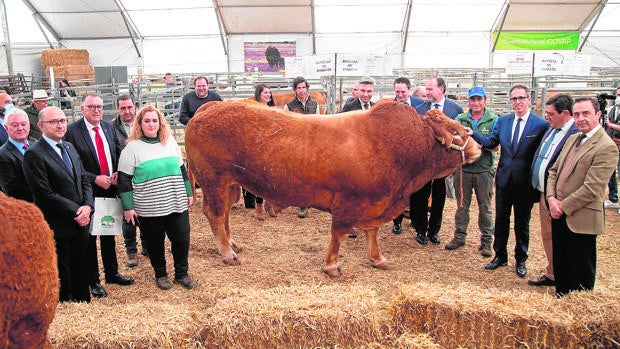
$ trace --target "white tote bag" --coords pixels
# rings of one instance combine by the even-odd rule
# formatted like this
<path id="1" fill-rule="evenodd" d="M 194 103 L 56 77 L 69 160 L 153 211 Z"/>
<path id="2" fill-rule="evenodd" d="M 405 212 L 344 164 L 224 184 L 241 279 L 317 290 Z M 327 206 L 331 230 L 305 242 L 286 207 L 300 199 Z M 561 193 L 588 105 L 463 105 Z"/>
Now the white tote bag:
<path id="1" fill-rule="evenodd" d="M 122 231 L 123 213 L 122 204 L 120 198 L 109 198 L 95 197 L 95 211 L 92 220 L 91 231 L 91 235 L 120 235 Z"/>

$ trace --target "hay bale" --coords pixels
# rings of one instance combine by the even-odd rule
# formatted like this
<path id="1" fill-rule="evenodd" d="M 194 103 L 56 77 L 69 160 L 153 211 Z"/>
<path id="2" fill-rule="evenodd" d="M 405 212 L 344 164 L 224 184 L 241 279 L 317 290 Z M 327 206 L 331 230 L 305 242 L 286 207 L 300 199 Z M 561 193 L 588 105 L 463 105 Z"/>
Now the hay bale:
<path id="1" fill-rule="evenodd" d="M 434 285 L 413 285 L 402 288 L 402 293 L 394 302 L 391 309 L 394 325 L 398 331 L 429 333 L 440 345 L 451 348 L 460 347 L 490 348 L 509 347 L 550 348 L 558 347 L 569 348 L 573 347 L 606 348 L 616 346 L 620 337 L 620 296 L 613 293 L 603 295 L 596 292 L 574 293 L 558 300 L 549 295 L 542 297 L 534 297 L 521 291 L 509 291 L 471 287 L 438 288 Z"/>
<path id="2" fill-rule="evenodd" d="M 81 49 L 48 49 L 42 51 L 41 56 L 41 62 L 44 67 L 54 66 L 77 65 L 89 65 L 89 54 L 87 50 Z"/>
<path id="3" fill-rule="evenodd" d="M 72 86 L 78 86 L 83 85 L 78 82 L 81 80 L 94 80 L 94 68 L 90 65 L 74 65 L 54 66 L 54 75 L 55 81 L 59 81 L 66 78 L 70 82 Z M 49 67 L 45 67 L 45 71 L 46 77 L 49 77 Z"/>

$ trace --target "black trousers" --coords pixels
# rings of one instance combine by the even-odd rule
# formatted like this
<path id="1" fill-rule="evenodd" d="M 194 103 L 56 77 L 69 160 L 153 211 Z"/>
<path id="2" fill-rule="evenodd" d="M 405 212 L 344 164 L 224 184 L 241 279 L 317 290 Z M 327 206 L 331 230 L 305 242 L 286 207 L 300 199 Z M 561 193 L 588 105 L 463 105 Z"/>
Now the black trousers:
<path id="1" fill-rule="evenodd" d="M 566 216 L 562 215 L 559 219 L 552 219 L 552 238 L 553 262 L 556 290 L 557 293 L 564 295 L 572 291 L 581 290 L 591 290 L 594 288 L 596 272 L 596 235 L 574 233 L 568 226 L 566 222 Z"/>
<path id="2" fill-rule="evenodd" d="M 83 228 L 76 231 L 74 235 L 64 238 L 55 238 L 56 245 L 57 261 L 60 283 L 59 301 L 64 302 L 90 302 L 90 295 L 89 286 L 90 276 L 89 267 L 88 244 L 89 234 L 87 228 Z"/>
<path id="3" fill-rule="evenodd" d="M 114 235 L 100 235 L 100 244 L 101 254 L 104 270 L 104 275 L 109 278 L 114 277 L 118 272 L 118 265 L 116 252 L 115 237 Z M 97 256 L 97 236 L 89 235 L 88 248 L 88 253 L 91 279 L 90 280 L 91 284 L 96 282 L 100 282 L 99 266 Z"/>
<path id="4" fill-rule="evenodd" d="M 427 234 L 430 236 L 438 234 L 441 228 L 443 213 L 446 197 L 445 177 L 431 180 L 427 183 L 419 190 L 413 193 L 410 199 L 410 214 L 412 226 L 418 234 Z M 430 213 L 430 218 L 428 212 L 428 198 L 432 198 Z"/>
<path id="5" fill-rule="evenodd" d="M 529 239 L 529 226 L 533 202 L 530 196 L 531 190 L 528 188 L 520 188 L 517 186 L 508 186 L 506 187 L 496 187 L 496 194 L 495 198 L 496 204 L 496 211 L 494 237 L 494 242 L 493 247 L 495 252 L 495 256 L 503 260 L 508 260 L 507 248 L 510 226 L 510 222 L 511 212 L 514 207 L 514 227 L 516 243 L 515 246 L 515 258 L 517 262 L 524 262 L 528 259 Z"/>
<path id="6" fill-rule="evenodd" d="M 170 239 L 175 273 L 175 279 L 181 279 L 188 275 L 188 254 L 190 242 L 190 228 L 188 211 L 187 210 L 182 213 L 173 213 L 165 216 L 157 217 L 139 217 L 141 231 L 147 244 L 150 261 L 155 273 L 156 278 L 167 276 L 166 262 L 165 257 L 164 242 L 166 235 Z"/>

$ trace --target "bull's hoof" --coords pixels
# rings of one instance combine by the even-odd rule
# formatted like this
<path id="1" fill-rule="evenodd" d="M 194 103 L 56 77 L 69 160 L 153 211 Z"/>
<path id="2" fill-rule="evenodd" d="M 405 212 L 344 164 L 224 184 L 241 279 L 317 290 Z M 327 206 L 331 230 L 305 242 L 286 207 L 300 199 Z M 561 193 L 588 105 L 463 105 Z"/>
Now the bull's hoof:
<path id="1" fill-rule="evenodd" d="M 339 266 L 335 265 L 333 266 L 325 266 L 323 269 L 324 273 L 331 277 L 339 277 L 343 274 L 342 273 Z"/>
<path id="2" fill-rule="evenodd" d="M 382 270 L 387 270 L 390 268 L 387 262 L 387 259 L 384 258 L 384 259 L 378 262 L 375 262 L 371 261 L 373 267 Z"/>
<path id="3" fill-rule="evenodd" d="M 241 246 L 236 244 L 235 242 L 231 240 L 231 247 L 235 253 L 239 253 L 243 250 Z"/>
<path id="4" fill-rule="evenodd" d="M 236 255 L 231 255 L 233 256 L 225 257 L 223 259 L 224 264 L 233 266 L 235 265 L 239 265 L 241 264 L 239 259 L 238 259 Z"/>

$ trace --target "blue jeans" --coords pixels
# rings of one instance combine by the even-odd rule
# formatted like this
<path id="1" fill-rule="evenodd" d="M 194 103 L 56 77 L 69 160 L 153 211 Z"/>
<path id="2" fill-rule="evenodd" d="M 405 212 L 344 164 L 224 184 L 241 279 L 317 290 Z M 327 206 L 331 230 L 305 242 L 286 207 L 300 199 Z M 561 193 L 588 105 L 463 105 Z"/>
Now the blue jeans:
<path id="1" fill-rule="evenodd" d="M 126 250 L 127 254 L 137 253 L 137 246 L 136 231 L 139 224 L 135 226 L 128 222 L 123 218 L 122 229 Z M 142 230 L 140 230 L 140 237 L 142 244 L 144 250 L 145 244 L 144 242 Z"/>

